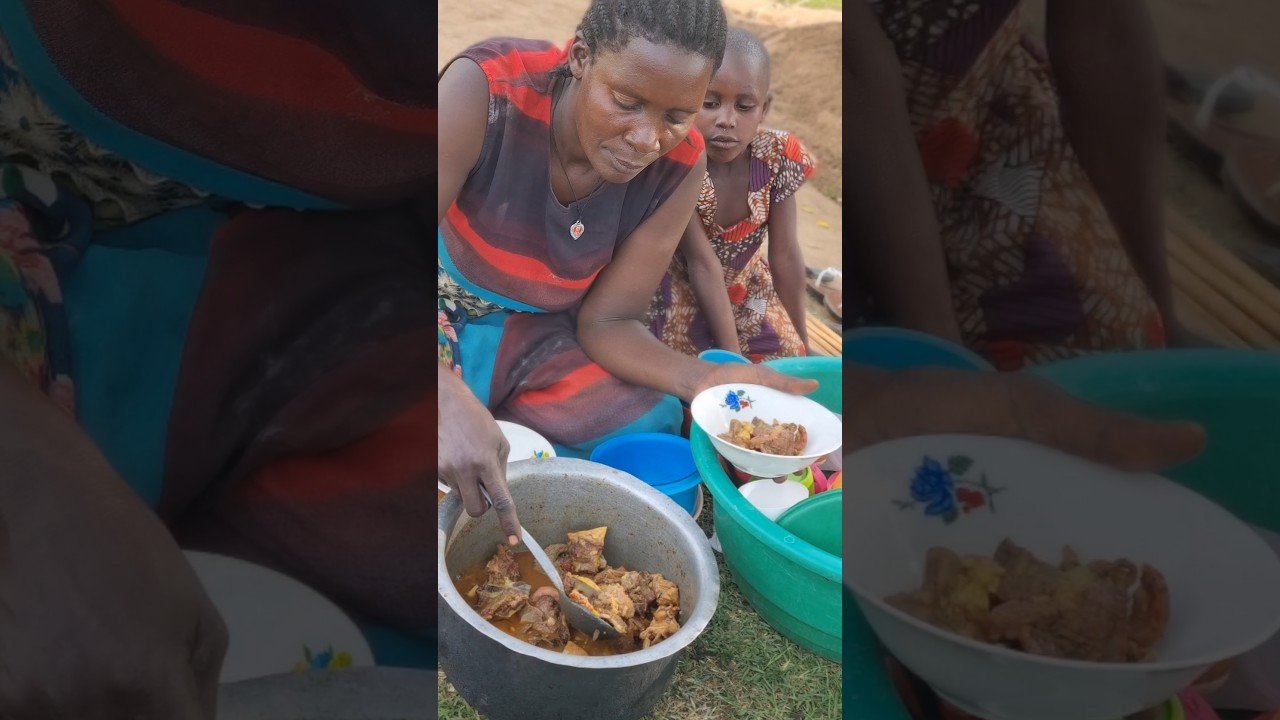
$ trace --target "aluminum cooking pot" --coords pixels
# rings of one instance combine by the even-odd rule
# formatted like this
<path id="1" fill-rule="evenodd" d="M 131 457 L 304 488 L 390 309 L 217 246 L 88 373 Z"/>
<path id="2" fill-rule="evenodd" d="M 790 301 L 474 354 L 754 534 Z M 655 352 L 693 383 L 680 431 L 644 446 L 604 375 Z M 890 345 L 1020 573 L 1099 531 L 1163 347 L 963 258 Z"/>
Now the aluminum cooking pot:
<path id="1" fill-rule="evenodd" d="M 610 565 L 659 573 L 676 583 L 680 591 L 680 631 L 646 650 L 611 657 L 582 657 L 551 651 L 511 637 L 480 617 L 454 587 L 453 577 L 492 556 L 504 536 L 492 511 L 477 519 L 466 516 L 457 493 L 450 493 L 440 505 L 438 517 L 438 644 L 441 668 L 462 697 L 489 720 L 561 720 L 568 718 L 641 720 L 654 708 L 673 680 L 680 653 L 704 631 L 716 609 L 720 587 L 717 564 L 706 537 L 687 512 L 669 498 L 631 475 L 585 460 L 554 458 L 515 462 L 508 468 L 508 481 L 523 524 L 542 544 L 564 543 L 567 532 L 607 525 L 605 555 Z"/>

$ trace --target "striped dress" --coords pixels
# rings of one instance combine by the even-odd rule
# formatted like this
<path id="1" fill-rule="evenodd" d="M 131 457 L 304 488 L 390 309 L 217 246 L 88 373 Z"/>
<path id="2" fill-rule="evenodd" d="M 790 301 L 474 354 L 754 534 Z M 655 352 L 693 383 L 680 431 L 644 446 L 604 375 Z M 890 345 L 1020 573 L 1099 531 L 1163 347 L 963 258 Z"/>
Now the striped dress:
<path id="1" fill-rule="evenodd" d="M 488 80 L 490 96 L 487 127 L 479 160 L 438 228 L 438 337 L 441 361 L 457 373 L 498 418 L 529 426 L 548 438 L 562 455 L 582 456 L 607 437 L 634 430 L 677 432 L 682 418 L 678 401 L 657 392 L 623 383 L 588 358 L 576 340 L 576 311 L 600 271 L 609 263 L 617 246 L 666 201 L 691 171 L 704 148 L 696 131 L 627 184 L 605 183 L 570 208 L 560 203 L 550 188 L 550 120 L 553 97 L 564 85 L 551 71 L 566 61 L 567 50 L 542 41 L 500 38 L 478 43 L 459 55 L 478 64 Z M 580 212 L 586 231 L 576 239 L 568 232 Z"/>

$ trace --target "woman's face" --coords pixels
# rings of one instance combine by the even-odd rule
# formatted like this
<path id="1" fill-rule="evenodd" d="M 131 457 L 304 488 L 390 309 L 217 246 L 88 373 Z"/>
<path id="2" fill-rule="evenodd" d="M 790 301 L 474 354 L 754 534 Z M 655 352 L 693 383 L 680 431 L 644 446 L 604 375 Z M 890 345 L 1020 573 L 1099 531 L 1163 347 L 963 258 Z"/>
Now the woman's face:
<path id="1" fill-rule="evenodd" d="M 603 51 L 594 55 L 579 38 L 570 49 L 570 69 L 580 81 L 576 102 L 575 123 L 578 137 L 589 161 L 607 182 L 626 183 L 683 140 L 692 129 L 712 73 L 712 60 L 703 56 L 634 37 L 620 52 Z"/>

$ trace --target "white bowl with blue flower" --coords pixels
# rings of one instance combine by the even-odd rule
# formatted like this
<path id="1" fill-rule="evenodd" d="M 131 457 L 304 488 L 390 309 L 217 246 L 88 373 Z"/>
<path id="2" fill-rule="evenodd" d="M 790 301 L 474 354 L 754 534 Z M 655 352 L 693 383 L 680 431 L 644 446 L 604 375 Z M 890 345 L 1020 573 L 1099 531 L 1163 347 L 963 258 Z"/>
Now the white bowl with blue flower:
<path id="1" fill-rule="evenodd" d="M 842 423 L 840 418 L 815 401 L 803 396 L 793 395 L 760 385 L 732 384 L 708 388 L 694 398 L 690 407 L 692 419 L 708 436 L 718 453 L 738 470 L 760 478 L 782 477 L 803 469 L 824 457 L 838 452 L 842 444 Z M 737 446 L 718 436 L 729 431 L 731 420 L 737 420 L 749 423 L 757 417 L 766 422 L 797 423 L 803 426 L 807 434 L 807 442 L 801 453 L 795 456 L 769 454 Z"/>
<path id="2" fill-rule="evenodd" d="M 983 436 L 941 435 L 901 439 L 858 450 L 844 456 L 844 578 L 868 624 L 889 651 L 948 702 L 966 713 L 991 720 L 1102 720 L 1125 717 L 1168 701 L 1216 663 L 1245 654 L 1280 630 L 1280 559 L 1253 528 L 1189 488 L 1155 475 L 1122 472 L 1028 442 Z M 960 554 L 990 557 L 1006 538 L 1056 566 L 1064 545 L 1072 547 L 1083 561 L 1126 559 L 1158 568 L 1168 585 L 1169 619 L 1154 662 L 1104 663 L 1046 657 L 962 637 L 922 621 L 885 602 L 887 596 L 920 588 L 928 549 L 939 545 Z M 1125 627 L 1145 627 L 1136 599 Z"/>

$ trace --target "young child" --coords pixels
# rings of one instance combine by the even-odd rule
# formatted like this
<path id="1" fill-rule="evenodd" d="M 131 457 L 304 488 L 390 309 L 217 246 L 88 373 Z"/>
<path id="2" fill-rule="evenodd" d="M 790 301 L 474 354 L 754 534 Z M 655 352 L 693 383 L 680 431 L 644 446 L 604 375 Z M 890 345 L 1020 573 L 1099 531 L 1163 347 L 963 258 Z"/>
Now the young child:
<path id="1" fill-rule="evenodd" d="M 697 208 L 682 238 L 679 249 L 656 294 L 650 312 L 650 330 L 667 345 L 692 356 L 714 347 L 741 353 L 754 362 L 807 354 L 804 307 L 805 269 L 797 237 L 794 193 L 815 170 L 816 161 L 792 133 L 759 127 L 771 104 L 769 55 L 758 39 L 741 28 L 730 28 L 722 65 L 712 80 L 695 123 L 705 140 L 708 166 Z"/>

